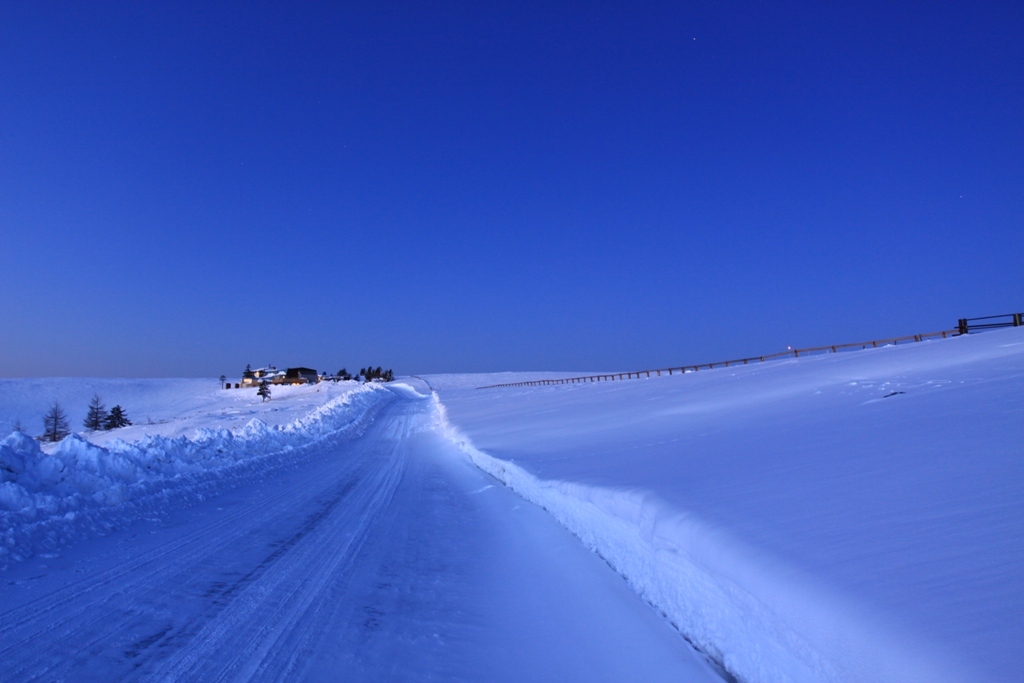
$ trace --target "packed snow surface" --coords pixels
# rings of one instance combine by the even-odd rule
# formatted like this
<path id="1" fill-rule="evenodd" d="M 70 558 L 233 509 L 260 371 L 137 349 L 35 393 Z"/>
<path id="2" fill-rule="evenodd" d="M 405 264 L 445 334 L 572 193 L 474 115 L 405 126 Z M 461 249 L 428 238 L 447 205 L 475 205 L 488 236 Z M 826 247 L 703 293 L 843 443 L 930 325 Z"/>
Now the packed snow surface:
<path id="1" fill-rule="evenodd" d="M 361 681 L 443 680 L 498 681 L 721 681 L 717 671 L 610 569 L 550 516 L 476 468 L 441 431 L 433 398 L 399 385 L 367 386 L 319 394 L 322 404 L 307 404 L 308 414 L 285 425 L 219 433 L 214 442 L 224 445 L 223 456 L 214 456 L 204 436 L 146 437 L 132 445 L 99 448 L 73 436 L 45 457 L 18 436 L 10 449 L 27 460 L 52 458 L 113 464 L 121 454 L 134 466 L 147 451 L 184 466 L 222 457 L 238 464 L 202 470 L 201 482 L 192 474 L 160 475 L 154 485 L 162 490 L 199 492 L 201 498 L 149 497 L 128 485 L 128 499 L 104 509 L 120 510 L 120 525 L 105 536 L 82 538 L 9 565 L 0 584 L 0 680 Z M 48 484 L 43 489 L 60 502 L 79 495 Z M 140 510 L 144 500 L 146 516 L 129 523 L 128 513 Z M 35 523 L 24 514 L 14 521 L 30 531 Z"/>
<path id="2" fill-rule="evenodd" d="M 216 493 L 297 459 L 302 451 L 323 438 L 361 429 L 393 394 L 376 384 L 345 383 L 275 388 L 273 401 L 264 402 L 251 390 L 222 390 L 215 381 L 177 380 L 121 380 L 59 379 L 51 380 L 2 380 L 0 391 L 14 415 L 32 410 L 41 412 L 55 401 L 65 405 L 72 425 L 79 423 L 92 394 L 102 393 L 131 410 L 134 405 L 153 419 L 117 430 L 73 433 L 59 443 L 42 446 L 30 436 L 17 430 L 0 441 L 0 565 L 57 547 L 76 537 L 109 529 L 125 522 Z"/>
<path id="3" fill-rule="evenodd" d="M 1018 681 L 1024 630 L 1024 445 L 1024 330 L 1009 329 L 969 336 L 636 380 L 538 387 L 475 389 L 496 379 L 471 375 L 426 376 L 438 397 L 448 433 L 479 466 L 549 512 L 599 554 L 686 636 L 742 681 Z M 501 382 L 535 378 L 504 376 Z"/>
<path id="4" fill-rule="evenodd" d="M 558 375 L 554 373 L 426 376 L 387 386 L 346 383 L 275 389 L 273 401 L 262 403 L 252 390 L 219 390 L 215 380 L 0 380 L 0 423 L 41 432 L 37 419 L 57 399 L 78 429 L 92 393 L 126 408 L 136 425 L 111 432 L 79 432 L 43 448 L 27 434 L 13 431 L 0 445 L 0 680 L 412 680 L 732 680 L 748 683 L 831 681 L 1016 681 L 1024 604 L 1024 330 L 1010 329 L 963 337 L 629 381 L 477 390 L 481 385 Z"/>

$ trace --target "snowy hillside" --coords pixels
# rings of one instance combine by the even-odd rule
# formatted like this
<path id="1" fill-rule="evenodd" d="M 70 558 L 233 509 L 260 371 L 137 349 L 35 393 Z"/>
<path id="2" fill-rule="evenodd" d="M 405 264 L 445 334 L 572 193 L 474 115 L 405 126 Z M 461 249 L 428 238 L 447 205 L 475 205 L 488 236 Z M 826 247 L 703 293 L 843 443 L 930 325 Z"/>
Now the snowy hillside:
<path id="1" fill-rule="evenodd" d="M 1024 509 L 1024 332 L 1012 329 L 959 338 L 639 380 L 549 387 L 473 389 L 492 382 L 473 376 L 425 377 L 438 392 L 449 430 L 478 465 L 546 509 L 601 555 L 690 639 L 745 681 L 861 681 L 1018 680 L 1020 646 L 1024 639 Z"/>

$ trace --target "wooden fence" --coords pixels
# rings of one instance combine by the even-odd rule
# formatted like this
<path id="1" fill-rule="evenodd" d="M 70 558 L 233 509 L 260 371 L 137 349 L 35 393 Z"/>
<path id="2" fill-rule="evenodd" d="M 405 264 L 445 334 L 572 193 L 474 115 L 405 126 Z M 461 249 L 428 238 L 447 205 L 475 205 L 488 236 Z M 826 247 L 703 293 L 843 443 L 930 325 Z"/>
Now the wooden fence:
<path id="1" fill-rule="evenodd" d="M 1024 325 L 1024 313 L 1013 313 L 1000 315 L 960 319 L 958 321 L 958 334 L 967 334 L 973 330 L 980 330 L 1007 327 L 1019 327 Z"/>
<path id="2" fill-rule="evenodd" d="M 759 362 L 788 357 L 798 357 L 815 353 L 834 353 L 841 350 L 858 348 L 863 349 L 870 347 L 875 348 L 882 345 L 913 341 L 918 342 L 930 338 L 945 338 L 949 336 L 956 336 L 962 333 L 960 329 L 954 329 L 857 343 L 794 349 L 768 355 L 679 367 L 572 377 L 557 379 L 547 379 L 490 385 L 478 387 L 480 389 L 570 384 L 604 381 L 612 381 L 674 374 L 675 373 L 695 372 L 701 369 L 711 369 L 733 365 L 746 365 L 753 362 Z M 1015 314 L 1016 320 L 1020 320 L 1021 314 Z"/>

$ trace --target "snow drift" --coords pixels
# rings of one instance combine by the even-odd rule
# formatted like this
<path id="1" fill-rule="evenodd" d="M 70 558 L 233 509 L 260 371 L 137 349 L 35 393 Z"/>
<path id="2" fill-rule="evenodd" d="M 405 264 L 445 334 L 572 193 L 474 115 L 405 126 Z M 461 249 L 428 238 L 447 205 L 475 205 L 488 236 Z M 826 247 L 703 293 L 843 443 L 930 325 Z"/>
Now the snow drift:
<path id="1" fill-rule="evenodd" d="M 448 431 L 476 465 L 530 501 L 544 508 L 624 577 L 641 597 L 662 612 L 687 640 L 739 680 L 761 683 L 840 681 L 921 682 L 970 680 L 951 661 L 937 665 L 932 657 L 906 650 L 906 641 L 894 646 L 885 645 L 884 629 L 857 616 L 857 609 L 816 586 L 810 577 L 800 581 L 794 570 L 752 551 L 725 532 L 671 507 L 648 492 L 597 488 L 571 482 L 540 480 L 516 465 L 482 453 L 454 431 Z"/>
<path id="2" fill-rule="evenodd" d="M 478 467 L 551 514 L 626 579 L 642 598 L 663 613 L 687 640 L 739 681 L 755 683 L 811 683 L 827 681 L 861 681 L 917 683 L 970 680 L 958 665 L 890 633 L 815 583 L 811 578 L 751 550 L 724 531 L 677 510 L 647 491 L 597 488 L 572 481 L 543 481 L 519 466 L 484 453 L 447 421 L 443 404 L 437 403 L 442 429 Z"/>
<path id="3" fill-rule="evenodd" d="M 118 438 L 100 447 L 73 433 L 47 454 L 34 439 L 18 431 L 0 441 L 0 565 L 56 547 L 77 536 L 106 530 L 148 514 L 159 514 L 170 507 L 197 500 L 301 458 L 308 446 L 330 438 L 342 438 L 359 432 L 395 394 L 376 384 L 365 384 L 339 395 L 288 424 L 271 426 L 255 418 L 239 429 L 199 428 L 192 437 L 147 436 L 130 443 Z"/>
<path id="4" fill-rule="evenodd" d="M 1024 337 L 1018 329 L 974 336 L 626 382 L 476 391 L 472 376 L 427 378 L 438 391 L 440 425 L 478 466 L 546 510 L 605 559 L 690 640 L 744 683 L 771 681 L 900 681 L 1015 680 L 1023 625 L 1015 616 L 1024 606 L 1024 419 Z"/>

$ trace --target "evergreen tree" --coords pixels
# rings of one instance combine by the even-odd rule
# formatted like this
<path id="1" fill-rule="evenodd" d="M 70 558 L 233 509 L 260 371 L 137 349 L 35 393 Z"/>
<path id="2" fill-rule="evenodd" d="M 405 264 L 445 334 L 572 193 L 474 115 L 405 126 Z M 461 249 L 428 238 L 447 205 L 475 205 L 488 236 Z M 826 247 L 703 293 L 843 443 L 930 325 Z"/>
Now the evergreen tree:
<path id="1" fill-rule="evenodd" d="M 84 421 L 84 427 L 89 431 L 96 431 L 103 428 L 106 415 L 105 407 L 102 403 L 100 397 L 95 393 L 88 407 L 87 415 Z"/>
<path id="2" fill-rule="evenodd" d="M 375 367 L 370 366 L 366 368 L 361 368 L 357 378 L 361 379 L 366 382 L 373 381 L 379 381 L 386 382 L 393 381 L 394 375 L 391 369 L 385 370 L 380 366 Z"/>
<path id="3" fill-rule="evenodd" d="M 63 410 L 56 401 L 49 411 L 43 417 L 44 426 L 43 441 L 58 442 L 70 434 L 69 424 L 66 415 Z"/>
<path id="4" fill-rule="evenodd" d="M 127 417 L 126 413 L 122 407 L 116 404 L 110 411 L 105 420 L 103 427 L 107 430 L 116 429 L 131 425 L 132 423 Z"/>
<path id="5" fill-rule="evenodd" d="M 259 385 L 257 395 L 261 397 L 264 402 L 270 399 L 271 397 L 270 385 L 266 380 L 262 380 Z"/>

